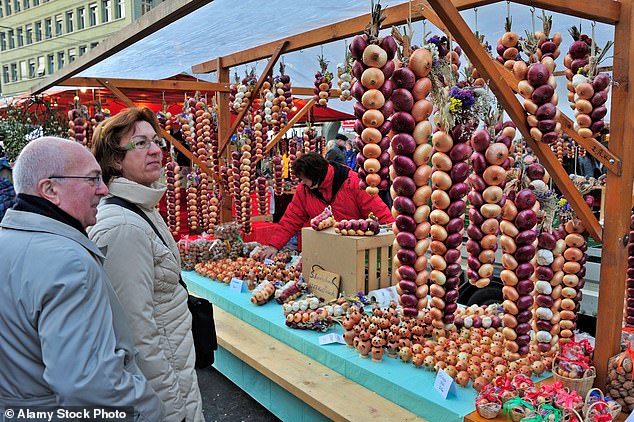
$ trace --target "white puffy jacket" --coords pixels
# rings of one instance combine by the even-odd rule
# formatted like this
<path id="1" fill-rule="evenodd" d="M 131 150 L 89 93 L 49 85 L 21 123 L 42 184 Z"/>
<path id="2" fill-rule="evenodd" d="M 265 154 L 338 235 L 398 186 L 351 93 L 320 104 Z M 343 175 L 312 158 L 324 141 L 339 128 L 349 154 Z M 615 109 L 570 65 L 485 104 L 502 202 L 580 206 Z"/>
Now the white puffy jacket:
<path id="1" fill-rule="evenodd" d="M 156 226 L 169 247 L 165 246 L 152 229 L 139 215 L 118 205 L 101 203 L 98 208 L 97 223 L 89 231 L 89 236 L 101 248 L 107 247 L 104 266 L 110 277 L 114 288 L 127 313 L 139 354 L 139 366 L 165 405 L 167 422 L 196 422 L 203 421 L 201 398 L 195 370 L 195 353 L 191 331 L 191 317 L 187 304 L 187 291 L 179 284 L 180 264 L 179 252 L 167 226 L 155 207 L 165 192 L 165 186 L 159 183 L 147 187 L 119 176 L 108 184 L 111 195 L 118 196 L 139 206 Z"/>

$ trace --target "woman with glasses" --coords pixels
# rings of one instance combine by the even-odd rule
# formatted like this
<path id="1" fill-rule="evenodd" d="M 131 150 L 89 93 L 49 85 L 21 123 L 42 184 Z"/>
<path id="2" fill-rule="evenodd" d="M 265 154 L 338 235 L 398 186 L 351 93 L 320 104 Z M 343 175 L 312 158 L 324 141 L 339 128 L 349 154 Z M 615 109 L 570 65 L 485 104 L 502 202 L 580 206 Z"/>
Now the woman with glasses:
<path id="1" fill-rule="evenodd" d="M 158 231 L 159 237 L 149 223 L 136 212 L 104 199 L 98 207 L 97 222 L 89 231 L 89 236 L 101 248 L 107 248 L 105 266 L 114 287 L 126 311 L 135 339 L 135 345 L 139 353 L 139 366 L 166 406 L 166 421 L 203 421 L 201 398 L 195 371 L 195 353 L 191 331 L 191 317 L 187 304 L 188 293 L 180 284 L 180 258 L 177 246 L 156 207 L 167 188 L 158 182 L 162 168 L 162 154 L 158 123 L 154 113 L 148 108 L 129 108 L 99 124 L 93 135 L 93 153 L 101 167 L 103 183 L 107 184 L 111 196 L 118 197 L 134 205 L 149 218 Z"/>

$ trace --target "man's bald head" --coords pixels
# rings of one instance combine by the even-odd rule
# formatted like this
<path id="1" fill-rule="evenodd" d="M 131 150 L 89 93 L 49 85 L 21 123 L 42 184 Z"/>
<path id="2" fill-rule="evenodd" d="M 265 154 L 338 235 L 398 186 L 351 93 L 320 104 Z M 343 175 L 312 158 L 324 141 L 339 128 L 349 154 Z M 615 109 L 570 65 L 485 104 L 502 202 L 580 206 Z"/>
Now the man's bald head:
<path id="1" fill-rule="evenodd" d="M 91 155 L 89 151 L 79 143 L 64 139 L 55 137 L 42 137 L 30 142 L 21 152 L 16 161 L 13 171 L 14 184 L 16 193 L 24 193 L 34 195 L 38 195 L 37 189 L 39 181 L 48 178 L 53 175 L 62 175 L 76 163 L 83 154 Z"/>

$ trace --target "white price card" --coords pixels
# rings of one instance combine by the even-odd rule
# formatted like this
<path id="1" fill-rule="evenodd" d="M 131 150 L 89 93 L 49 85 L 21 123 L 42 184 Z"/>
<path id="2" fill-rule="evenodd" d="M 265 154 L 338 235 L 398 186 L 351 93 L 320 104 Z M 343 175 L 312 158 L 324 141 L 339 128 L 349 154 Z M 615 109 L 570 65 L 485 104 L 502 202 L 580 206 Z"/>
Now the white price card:
<path id="1" fill-rule="evenodd" d="M 331 333 L 319 337 L 319 344 L 322 345 L 334 343 L 337 343 L 346 344 L 344 339 L 340 334 L 336 333 Z"/>
<path id="2" fill-rule="evenodd" d="M 439 392 L 443 399 L 447 399 L 450 392 L 456 395 L 455 384 L 453 378 L 448 375 L 445 371 L 439 370 L 434 384 L 434 388 Z"/>
<path id="3" fill-rule="evenodd" d="M 275 261 L 271 259 L 267 258 L 266 258 L 263 263 L 266 265 L 271 265 L 275 264 Z"/>
<path id="4" fill-rule="evenodd" d="M 241 279 L 236 278 L 232 278 L 230 284 L 230 289 L 239 293 L 245 292 L 246 288 L 246 283 Z"/>

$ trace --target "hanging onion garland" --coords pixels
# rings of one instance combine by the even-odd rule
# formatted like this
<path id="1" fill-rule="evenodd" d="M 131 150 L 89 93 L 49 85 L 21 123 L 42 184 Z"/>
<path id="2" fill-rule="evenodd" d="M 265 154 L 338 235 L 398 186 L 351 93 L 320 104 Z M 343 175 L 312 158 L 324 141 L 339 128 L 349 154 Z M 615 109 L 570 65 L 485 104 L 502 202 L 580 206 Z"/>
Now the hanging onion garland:
<path id="1" fill-rule="evenodd" d="M 297 145 L 300 139 L 293 137 L 289 142 L 289 178 L 292 180 L 297 180 L 297 177 L 293 170 L 293 164 L 298 157 L 297 152 Z"/>
<path id="2" fill-rule="evenodd" d="M 267 196 L 268 186 L 268 182 L 266 178 L 262 176 L 257 178 L 256 190 L 258 202 L 258 207 L 259 215 L 264 215 L 268 214 L 268 205 Z"/>
<path id="3" fill-rule="evenodd" d="M 313 97 L 316 102 L 315 107 L 326 107 L 332 85 L 333 73 L 328 71 L 328 63 L 322 53 L 318 58 L 321 70 L 315 73 L 314 90 L 314 95 Z"/>
<path id="4" fill-rule="evenodd" d="M 68 111 L 68 116 L 69 126 L 68 133 L 69 139 L 73 140 L 86 146 L 86 135 L 88 123 L 87 121 L 88 113 L 87 109 L 79 101 L 79 97 L 74 97 L 74 108 Z"/>
<path id="5" fill-rule="evenodd" d="M 587 243 L 588 233 L 579 219 L 571 212 L 568 204 L 565 204 L 560 217 L 562 224 L 560 228 L 560 236 L 564 237 L 565 247 L 563 252 L 564 262 L 562 270 L 564 274 L 562 281 L 563 287 L 561 292 L 560 309 L 560 322 L 559 343 L 566 343 L 574 340 L 574 331 L 577 326 L 577 319 L 582 297 L 582 289 L 585 284 L 587 253 Z"/>
<path id="6" fill-rule="evenodd" d="M 284 186 L 283 176 L 282 173 L 283 169 L 282 158 L 280 155 L 275 155 L 272 160 L 273 166 L 274 195 L 278 196 L 282 195 Z"/>
<path id="7" fill-rule="evenodd" d="M 338 86 L 341 92 L 339 98 L 341 102 L 350 101 L 353 99 L 351 93 L 351 88 L 355 81 L 356 81 L 352 75 L 352 65 L 353 59 L 346 45 L 345 54 L 345 61 L 337 65 Z"/>
<path id="8" fill-rule="evenodd" d="M 394 110 L 394 105 L 390 99 L 393 88 L 402 88 L 407 91 L 412 89 L 416 78 L 414 72 L 407 68 L 399 69 L 399 75 L 395 71 L 395 63 L 393 59 L 397 49 L 396 42 L 392 36 L 387 36 L 381 39 L 378 36 L 383 17 L 380 4 L 377 3 L 371 14 L 371 22 L 363 35 L 355 36 L 350 45 L 350 52 L 355 60 L 352 67 L 353 75 L 357 80 L 352 87 L 352 95 L 357 101 L 354 105 L 355 117 L 355 130 L 358 136 L 354 140 L 358 150 L 357 161 L 359 168 L 360 187 L 373 196 L 388 187 L 389 165 L 389 155 L 387 151 L 390 141 L 387 135 L 395 121 L 388 121 Z M 403 121 L 399 121 L 398 132 L 411 133 L 416 123 L 409 113 L 402 113 Z M 394 86 L 393 73 L 398 77 L 399 87 Z M 366 157 L 364 150 L 372 154 Z M 366 150 L 367 144 L 374 144 Z"/>
<path id="9" fill-rule="evenodd" d="M 398 283 L 396 288 L 399 295 L 399 302 L 403 307 L 403 315 L 410 317 L 422 318 L 422 311 L 428 307 L 429 279 L 427 252 L 430 244 L 429 235 L 431 227 L 428 218 L 431 210 L 428 205 L 431 194 L 429 184 L 432 168 L 428 165 L 432 152 L 432 147 L 429 141 L 432 131 L 432 126 L 428 119 L 433 107 L 427 97 L 431 89 L 432 83 L 428 76 L 432 68 L 418 66 L 422 61 L 431 62 L 431 53 L 423 48 L 412 52 L 410 46 L 410 35 L 401 33 L 395 29 L 391 32 L 402 49 L 401 60 L 414 76 L 414 82 L 409 89 L 399 88 L 394 91 L 393 98 L 400 99 L 395 105 L 397 112 L 393 117 L 411 120 L 414 124 L 411 128 L 398 125 L 393 126 L 393 134 L 389 151 L 393 165 L 389 169 L 392 182 L 390 193 L 393 200 L 392 213 L 395 218 L 393 230 L 396 235 L 394 244 L 393 273 Z M 368 142 L 362 151 L 365 156 L 371 158 L 381 153 L 380 146 Z M 361 119 L 364 122 L 375 118 L 382 119 L 383 115 L 378 110 L 366 110 Z M 375 185 L 380 184 L 380 175 L 375 173 L 365 175 L 365 180 Z M 444 289 L 435 285 L 431 296 L 444 296 Z"/>
<path id="10" fill-rule="evenodd" d="M 316 129 L 309 123 L 303 134 L 303 149 L 304 153 L 315 152 L 317 151 L 316 136 Z"/>
<path id="11" fill-rule="evenodd" d="M 473 172 L 469 178 L 471 191 L 468 196 L 470 206 L 469 213 L 469 226 L 466 231 L 469 238 L 466 244 L 466 248 L 469 255 L 467 261 L 468 266 L 467 276 L 470 283 L 480 288 L 487 286 L 490 282 L 493 272 L 493 265 L 495 261 L 495 252 L 498 246 L 499 225 L 501 217 L 501 210 L 506 200 L 504 189 L 507 171 L 510 167 L 509 150 L 515 135 L 515 127 L 511 121 L 496 127 L 497 133 L 494 142 L 490 143 L 490 133 L 485 129 L 479 129 L 474 132 L 471 138 L 471 145 L 474 151 L 470 158 Z"/>
<path id="12" fill-rule="evenodd" d="M 533 190 L 528 188 L 518 190 L 523 183 L 519 178 L 507 192 L 507 199 L 502 209 L 502 221 L 499 226 L 502 233 L 499 242 L 503 252 L 502 261 L 503 268 L 500 277 L 504 285 L 503 290 L 504 328 L 503 333 L 505 337 L 505 355 L 509 361 L 513 361 L 529 353 L 531 322 L 533 318 L 532 309 L 534 301 L 533 291 L 534 287 L 533 276 L 535 269 L 532 261 L 536 254 L 537 238 L 536 223 L 540 205 Z M 527 177 L 532 181 L 542 176 L 541 172 L 526 170 Z"/>
<path id="13" fill-rule="evenodd" d="M 609 74 L 604 72 L 598 74 L 598 66 L 614 43 L 610 41 L 601 50 L 596 44 L 594 40 L 581 33 L 574 26 L 569 30 L 575 40 L 571 46 L 564 60 L 564 65 L 568 68 L 565 73 L 569 81 L 567 87 L 569 91 L 568 97 L 571 102 L 571 107 L 575 112 L 575 130 L 584 138 L 592 138 L 597 136 L 605 126 L 604 118 L 607 113 L 606 103 L 611 82 Z M 585 157 L 585 149 L 580 149 L 580 155 Z"/>
<path id="14" fill-rule="evenodd" d="M 525 53 L 531 58 L 529 67 L 524 66 L 519 70 L 515 70 L 515 75 L 520 81 L 518 85 L 518 92 L 524 99 L 523 105 L 528 114 L 527 122 L 530 127 L 530 135 L 537 141 L 550 144 L 555 142 L 560 138 L 561 128 L 558 118 L 560 113 L 557 108 L 558 98 L 556 91 L 556 80 L 554 74 L 555 63 L 551 53 L 543 54 L 540 63 L 536 61 L 539 54 L 536 52 L 538 41 L 533 34 L 527 33 L 528 37 L 521 42 Z M 543 44 L 556 44 L 552 42 L 548 42 Z"/>
<path id="15" fill-rule="evenodd" d="M 505 20 L 505 24 L 504 26 L 505 32 L 498 41 L 496 50 L 498 54 L 496 60 L 504 65 L 508 69 L 512 70 L 516 64 L 517 61 L 521 61 L 519 46 L 519 38 L 518 34 L 512 31 L 512 18 L 508 15 Z"/>
<path id="16" fill-rule="evenodd" d="M 172 161 L 167 162 L 165 167 L 166 185 L 167 189 L 166 193 L 167 213 L 167 224 L 173 236 L 178 236 L 177 219 L 177 206 L 179 207 L 176 197 L 177 182 L 176 175 L 176 169 L 180 169 L 176 162 Z M 178 188 L 180 191 L 180 180 L 178 180 Z"/>
<path id="17" fill-rule="evenodd" d="M 543 353 L 549 353 L 558 342 L 560 327 L 559 305 L 557 300 L 561 297 L 562 287 L 564 257 L 562 255 L 565 248 L 565 241 L 559 237 L 560 232 L 552 229 L 552 224 L 556 212 L 559 206 L 558 199 L 555 193 L 549 190 L 544 180 L 535 180 L 531 182 L 539 200 L 542 214 L 538 227 L 540 231 L 535 261 L 535 290 L 534 329 L 538 352 Z"/>

